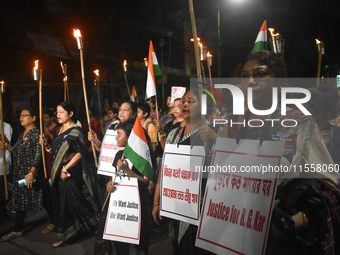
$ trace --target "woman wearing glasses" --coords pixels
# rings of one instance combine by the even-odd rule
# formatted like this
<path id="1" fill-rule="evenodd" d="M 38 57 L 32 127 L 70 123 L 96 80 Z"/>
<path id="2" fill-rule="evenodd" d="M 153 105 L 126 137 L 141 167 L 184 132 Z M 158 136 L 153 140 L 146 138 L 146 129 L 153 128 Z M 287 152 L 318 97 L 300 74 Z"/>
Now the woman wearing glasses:
<path id="1" fill-rule="evenodd" d="M 22 236 L 23 232 L 23 225 L 26 214 L 28 210 L 33 209 L 40 211 L 42 208 L 43 197 L 42 190 L 38 188 L 35 182 L 41 165 L 41 147 L 39 143 L 39 130 L 36 128 L 35 123 L 37 119 L 36 115 L 32 109 L 26 108 L 22 110 L 20 117 L 20 123 L 24 128 L 24 132 L 20 134 L 17 141 L 13 147 L 10 146 L 6 143 L 1 144 L 1 149 L 7 149 L 13 153 L 13 193 L 9 205 L 9 210 L 14 210 L 16 212 L 13 231 L 1 238 L 0 241 L 9 241 Z M 19 185 L 19 181 L 24 181 L 25 185 Z"/>

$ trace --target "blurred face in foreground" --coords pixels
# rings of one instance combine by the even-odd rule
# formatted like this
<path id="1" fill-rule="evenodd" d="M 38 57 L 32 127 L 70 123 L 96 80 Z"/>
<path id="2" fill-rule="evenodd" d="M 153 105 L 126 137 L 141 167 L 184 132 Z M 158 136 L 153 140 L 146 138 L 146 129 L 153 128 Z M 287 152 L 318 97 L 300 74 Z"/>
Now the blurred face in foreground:
<path id="1" fill-rule="evenodd" d="M 258 60 L 254 59 L 246 62 L 241 71 L 241 83 L 237 86 L 243 91 L 246 101 L 247 95 L 247 88 L 250 87 L 253 89 L 253 98 L 252 98 L 254 106 L 257 106 L 257 109 L 266 109 L 267 105 L 271 104 L 272 98 L 272 89 L 274 86 L 274 80 L 275 74 L 273 70 L 269 69 L 269 67 Z"/>

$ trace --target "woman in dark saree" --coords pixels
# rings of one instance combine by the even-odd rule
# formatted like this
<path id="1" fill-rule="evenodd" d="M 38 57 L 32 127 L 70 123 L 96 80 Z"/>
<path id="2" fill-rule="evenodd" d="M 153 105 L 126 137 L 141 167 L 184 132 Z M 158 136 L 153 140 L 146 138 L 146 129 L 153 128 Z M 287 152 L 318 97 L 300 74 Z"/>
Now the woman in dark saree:
<path id="1" fill-rule="evenodd" d="M 98 221 L 95 213 L 100 206 L 100 202 L 101 197 L 100 192 L 97 188 L 98 187 L 95 175 L 95 167 L 91 157 L 86 147 L 81 129 L 75 124 L 76 120 L 74 114 L 75 109 L 72 103 L 68 102 L 64 102 L 57 106 L 57 117 L 58 121 L 62 126 L 57 130 L 53 141 L 51 145 L 47 144 L 45 139 L 40 139 L 40 143 L 44 142 L 46 150 L 52 153 L 51 168 L 51 183 L 53 191 L 53 197 L 56 231 L 59 240 L 51 246 L 55 248 L 70 240 L 81 233 L 95 230 Z M 91 207 L 82 191 L 84 183 L 92 197 L 95 198 Z"/>

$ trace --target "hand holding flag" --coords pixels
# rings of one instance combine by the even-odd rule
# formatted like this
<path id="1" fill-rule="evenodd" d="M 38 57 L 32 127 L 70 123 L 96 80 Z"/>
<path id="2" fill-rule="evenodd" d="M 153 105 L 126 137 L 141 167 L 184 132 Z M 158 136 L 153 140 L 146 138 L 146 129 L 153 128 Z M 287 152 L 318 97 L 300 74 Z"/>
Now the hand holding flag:
<path id="1" fill-rule="evenodd" d="M 125 147 L 124 152 L 125 157 L 129 159 L 136 169 L 149 179 L 152 179 L 153 175 L 153 170 L 150 151 L 142 125 L 138 117 L 135 122 L 131 133 L 128 139 L 127 143 Z"/>

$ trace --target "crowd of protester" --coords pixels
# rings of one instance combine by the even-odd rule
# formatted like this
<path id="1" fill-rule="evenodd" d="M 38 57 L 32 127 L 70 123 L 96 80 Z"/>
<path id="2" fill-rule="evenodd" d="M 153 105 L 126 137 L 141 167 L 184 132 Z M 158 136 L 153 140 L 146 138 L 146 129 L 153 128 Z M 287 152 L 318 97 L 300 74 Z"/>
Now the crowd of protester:
<path id="1" fill-rule="evenodd" d="M 40 211 L 44 206 L 51 220 L 42 235 L 55 231 L 59 239 L 51 247 L 56 248 L 72 241 L 77 236 L 85 234 L 96 236 L 93 254 L 148 254 L 149 240 L 149 223 L 152 218 L 158 225 L 162 219 L 160 215 L 160 206 L 162 166 L 162 157 L 166 144 L 205 146 L 208 154 L 204 164 L 209 165 L 217 137 L 257 140 L 272 140 L 271 132 L 296 135 L 297 139 L 296 152 L 283 155 L 282 164 L 302 166 L 306 164 L 340 164 L 340 127 L 330 121 L 340 116 L 337 110 L 338 94 L 336 88 L 324 87 L 311 87 L 310 91 L 312 96 L 306 107 L 313 115 L 308 117 L 298 109 L 288 107 L 286 115 L 281 115 L 279 107 L 270 115 L 262 116 L 251 113 L 245 104 L 245 115 L 233 115 L 228 101 L 210 111 L 206 123 L 202 123 L 199 89 L 189 87 L 182 98 L 167 98 L 167 108 L 161 113 L 156 111 L 155 102 L 150 99 L 142 103 L 127 101 L 104 106 L 104 117 L 97 119 L 93 116 L 93 110 L 90 106 L 90 119 L 93 132 L 88 132 L 87 120 L 82 121 L 82 129 L 77 124 L 76 110 L 72 102 L 64 102 L 58 105 L 54 111 L 44 110 L 44 135 L 40 136 L 37 126 L 38 116 L 31 108 L 23 108 L 20 114 L 20 124 L 23 128 L 16 141 L 11 140 L 13 131 L 9 124 L 4 123 L 5 140 L 1 144 L 1 149 L 6 150 L 6 164 L 13 185 L 8 202 L 4 197 L 3 173 L 0 166 L 0 224 L 8 220 L 8 211 L 15 211 L 13 231 L 2 237 L 0 241 L 9 241 L 23 236 L 23 225 L 27 211 L 32 209 Z M 338 254 L 340 250 L 340 203 L 339 172 L 324 172 L 317 175 L 312 173 L 290 172 L 278 176 L 278 190 L 276 194 L 276 205 L 273 210 L 267 245 L 267 254 Z M 141 207 L 140 245 L 132 245 L 115 241 L 102 240 L 108 203 L 104 203 L 106 193 L 114 192 L 115 183 L 107 177 L 98 176 L 89 143 L 93 141 L 96 152 L 100 153 L 102 140 L 108 129 L 117 131 L 116 139 L 118 147 L 125 147 L 135 122 L 140 121 L 144 129 L 151 154 L 154 178 L 149 180 L 135 166 L 129 167 L 122 150 L 117 153 L 112 164 L 115 168 L 124 171 L 127 176 L 138 178 Z M 254 89 L 253 104 L 256 109 L 263 110 L 270 108 L 272 88 L 284 86 L 271 79 L 285 77 L 285 67 L 281 58 L 270 51 L 259 51 L 248 55 L 237 70 L 237 76 L 242 79 L 238 86 L 246 95 L 248 86 Z M 197 226 L 185 222 L 171 219 L 169 225 L 169 229 L 172 240 L 174 254 L 212 254 L 195 246 Z M 266 125 L 260 128 L 245 127 L 241 125 L 213 127 L 213 119 L 233 120 L 238 123 L 251 119 L 263 120 L 268 119 L 292 119 L 297 121 L 298 125 L 294 127 L 281 126 L 279 121 L 271 128 Z M 40 146 L 44 146 L 49 182 L 43 175 Z M 298 187 L 309 187 L 308 192 L 297 192 Z M 201 191 L 203 195 L 207 179 L 202 179 Z M 84 186 L 90 196 L 86 197 Z"/>

